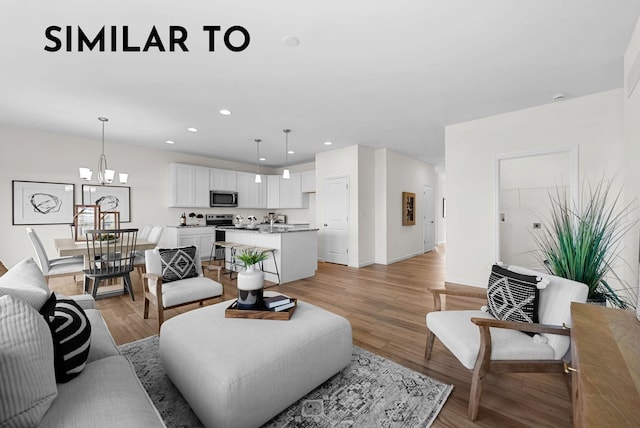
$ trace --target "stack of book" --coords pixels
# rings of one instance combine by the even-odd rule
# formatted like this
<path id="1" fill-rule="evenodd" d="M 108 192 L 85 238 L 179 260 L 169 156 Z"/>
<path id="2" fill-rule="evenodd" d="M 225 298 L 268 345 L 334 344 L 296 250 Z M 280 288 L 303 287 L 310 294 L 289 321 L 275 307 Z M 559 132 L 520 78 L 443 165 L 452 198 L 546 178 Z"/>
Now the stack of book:
<path id="1" fill-rule="evenodd" d="M 295 299 L 282 295 L 274 295 L 276 296 L 266 297 L 263 299 L 265 308 L 271 311 L 277 311 L 275 312 L 282 311 L 288 309 L 296 305 Z"/>

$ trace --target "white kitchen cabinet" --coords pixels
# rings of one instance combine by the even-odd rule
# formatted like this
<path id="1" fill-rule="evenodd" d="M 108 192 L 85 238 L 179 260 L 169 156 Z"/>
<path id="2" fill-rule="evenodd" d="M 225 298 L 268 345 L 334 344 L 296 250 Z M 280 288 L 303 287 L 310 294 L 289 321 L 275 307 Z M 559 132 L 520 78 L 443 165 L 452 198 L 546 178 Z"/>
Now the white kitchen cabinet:
<path id="1" fill-rule="evenodd" d="M 238 174 L 236 171 L 213 168 L 210 168 L 210 190 L 238 191 L 238 180 L 237 182 Z"/>
<path id="2" fill-rule="evenodd" d="M 167 235 L 167 245 L 172 248 L 196 245 L 202 260 L 209 260 L 212 244 L 215 238 L 215 226 L 194 226 L 190 227 L 166 227 Z"/>
<path id="3" fill-rule="evenodd" d="M 289 179 L 284 179 L 279 175 L 272 175 L 268 176 L 268 196 L 267 200 L 268 204 L 267 208 L 272 209 L 308 208 L 308 198 L 302 196 L 302 177 L 300 173 L 291 173 Z"/>
<path id="4" fill-rule="evenodd" d="M 210 168 L 184 164 L 170 163 L 170 196 L 169 207 L 209 207 L 209 194 Z"/>
<path id="5" fill-rule="evenodd" d="M 268 185 L 267 180 L 263 178 L 263 183 L 255 183 L 255 173 L 237 172 L 238 190 L 238 208 L 267 208 L 267 189 Z"/>
<path id="6" fill-rule="evenodd" d="M 284 209 L 287 208 L 303 208 L 302 198 L 301 177 L 301 173 L 291 173 L 289 179 L 284 179 L 280 178 L 280 199 L 279 197 L 280 203 L 278 208 Z"/>
<path id="7" fill-rule="evenodd" d="M 315 179 L 315 169 L 310 171 L 305 171 L 301 173 L 302 181 L 302 193 L 312 193 L 316 192 Z"/>
<path id="8" fill-rule="evenodd" d="M 278 175 L 266 175 L 267 181 L 267 208 L 272 209 L 276 209 L 280 208 L 280 181 L 281 177 Z"/>

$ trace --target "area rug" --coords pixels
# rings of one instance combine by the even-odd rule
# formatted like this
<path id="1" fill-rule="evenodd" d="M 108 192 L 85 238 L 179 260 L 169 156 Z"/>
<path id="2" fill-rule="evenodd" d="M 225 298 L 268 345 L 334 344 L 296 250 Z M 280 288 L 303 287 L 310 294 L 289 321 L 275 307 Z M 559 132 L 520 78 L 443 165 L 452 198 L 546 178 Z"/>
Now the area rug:
<path id="1" fill-rule="evenodd" d="M 389 427 L 430 427 L 452 390 L 454 386 L 442 383 L 358 347 L 354 346 L 351 364 L 292 405 L 263 426 L 268 428 L 295 427 Z M 133 364 L 140 380 L 169 428 L 190 428 L 203 426 L 179 392 L 164 372 L 159 357 L 158 336 L 153 336 L 120 346 L 120 350 Z"/>

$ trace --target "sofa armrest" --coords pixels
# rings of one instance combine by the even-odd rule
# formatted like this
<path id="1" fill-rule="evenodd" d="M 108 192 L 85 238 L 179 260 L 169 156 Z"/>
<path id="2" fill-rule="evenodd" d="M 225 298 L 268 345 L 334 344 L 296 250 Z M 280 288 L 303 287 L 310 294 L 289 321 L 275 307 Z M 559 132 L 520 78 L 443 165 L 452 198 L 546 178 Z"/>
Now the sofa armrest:
<path id="1" fill-rule="evenodd" d="M 76 295 L 70 296 L 68 297 L 72 299 L 81 307 L 85 310 L 90 309 L 95 309 L 95 301 L 91 294 L 82 294 L 80 295 Z"/>

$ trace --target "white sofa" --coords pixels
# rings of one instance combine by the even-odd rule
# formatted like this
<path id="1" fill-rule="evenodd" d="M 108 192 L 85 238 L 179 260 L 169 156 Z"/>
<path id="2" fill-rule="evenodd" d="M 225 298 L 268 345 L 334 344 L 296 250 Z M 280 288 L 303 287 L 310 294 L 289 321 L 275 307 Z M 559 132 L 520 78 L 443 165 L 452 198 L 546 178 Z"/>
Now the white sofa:
<path id="1" fill-rule="evenodd" d="M 66 383 L 55 383 L 52 340 L 48 325 L 35 306 L 51 294 L 40 270 L 32 259 L 26 259 L 12 268 L 0 278 L 0 397 L 0 426 L 77 427 L 165 427 L 162 419 L 139 381 L 132 365 L 118 350 L 100 312 L 95 307 L 93 298 L 89 295 L 71 296 L 84 309 L 91 326 L 91 337 L 89 353 L 86 363 L 80 374 Z"/>

